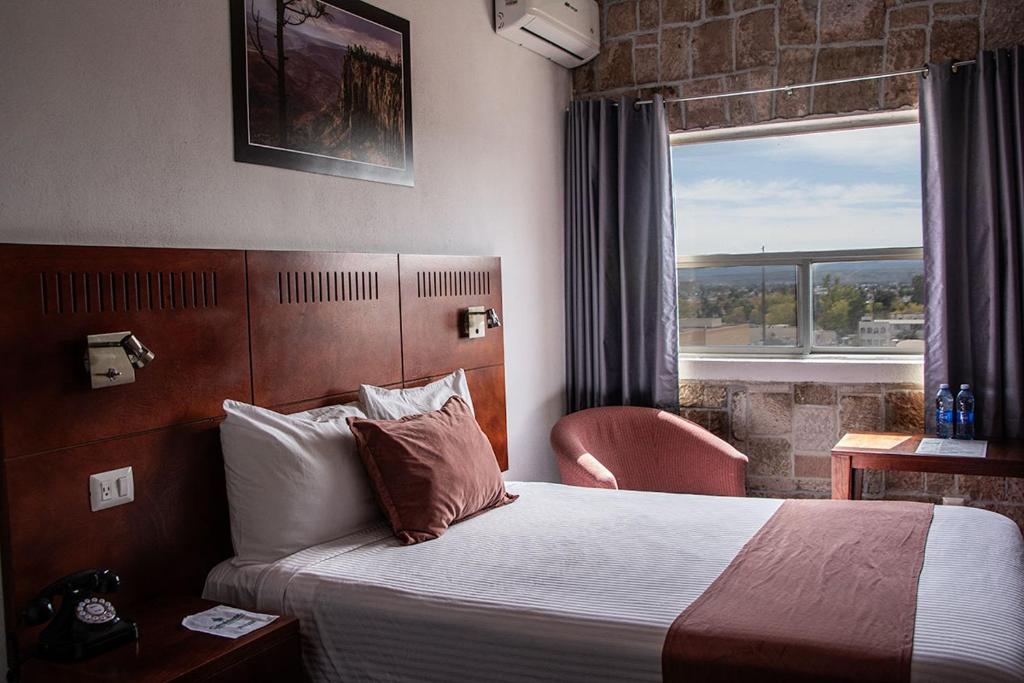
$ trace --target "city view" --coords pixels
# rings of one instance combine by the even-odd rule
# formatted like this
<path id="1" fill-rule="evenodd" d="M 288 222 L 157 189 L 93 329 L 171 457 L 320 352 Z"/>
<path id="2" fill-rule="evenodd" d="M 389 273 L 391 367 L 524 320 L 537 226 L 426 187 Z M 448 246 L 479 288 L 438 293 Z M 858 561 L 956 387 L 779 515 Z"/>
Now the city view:
<path id="1" fill-rule="evenodd" d="M 811 324 L 810 344 L 819 349 L 869 348 L 920 354 L 924 349 L 923 267 L 920 258 L 908 258 L 907 250 L 921 247 L 919 127 L 915 124 L 896 125 L 678 145 L 672 148 L 677 244 L 680 348 L 711 348 L 773 347 L 781 352 L 805 346 L 804 325 Z M 803 296 L 811 298 L 813 321 L 800 314 Z M 780 265 L 779 253 L 794 255 L 794 265 Z M 699 262 L 711 254 L 714 267 Z M 732 265 L 729 254 L 745 255 Z M 857 261 L 860 250 L 873 254 Z M 829 254 L 843 251 L 843 261 Z M 802 276 L 810 283 L 801 289 Z"/>
<path id="2" fill-rule="evenodd" d="M 923 352 L 923 275 L 920 261 L 901 260 L 814 264 L 811 268 L 811 292 L 814 308 L 813 345 L 823 347 L 864 347 L 896 349 L 908 352 Z M 799 344 L 797 289 L 797 268 L 793 266 L 734 266 L 715 268 L 679 268 L 679 291 L 680 347 L 754 346 L 795 347 Z"/>

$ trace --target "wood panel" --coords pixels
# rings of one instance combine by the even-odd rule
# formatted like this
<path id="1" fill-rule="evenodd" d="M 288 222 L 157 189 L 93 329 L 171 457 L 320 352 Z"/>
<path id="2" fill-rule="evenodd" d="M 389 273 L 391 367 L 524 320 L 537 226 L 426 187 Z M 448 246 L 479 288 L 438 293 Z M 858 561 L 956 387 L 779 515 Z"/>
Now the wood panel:
<path id="1" fill-rule="evenodd" d="M 13 245 L 0 245 L 0 358 L 0 408 L 3 457 L 8 458 L 220 415 L 224 398 L 251 400 L 247 346 L 244 253 L 231 251 Z M 92 390 L 84 362 L 87 335 L 132 330 L 156 355 L 156 361 L 138 371 L 135 384 Z"/>
<path id="2" fill-rule="evenodd" d="M 489 257 L 401 257 L 408 268 L 400 281 L 398 255 L 0 245 L 0 439 L 2 476 L 4 592 L 8 629 L 16 630 L 14 615 L 46 583 L 83 567 L 110 567 L 123 577 L 119 607 L 170 593 L 198 595 L 209 568 L 232 553 L 218 428 L 222 400 L 232 397 L 289 413 L 356 399 L 359 383 L 407 387 L 464 366 L 480 422 L 503 470 L 507 465 L 502 331 L 492 328 L 484 340 L 462 340 L 458 334 L 458 311 L 473 304 L 501 309 L 500 261 Z M 140 370 L 134 383 L 92 391 L 83 363 L 86 335 L 132 329 L 155 353 L 155 362 Z M 93 513 L 89 510 L 88 475 L 132 465 L 137 495 L 133 503 Z"/>
<path id="3" fill-rule="evenodd" d="M 270 406 L 270 409 L 283 414 L 292 414 L 329 406 L 345 404 L 358 401 L 359 396 L 358 391 L 307 400 Z"/>
<path id="4" fill-rule="evenodd" d="M 857 499 L 862 492 L 859 483 L 863 470 L 900 471 L 999 477 L 1024 478 L 1024 440 L 989 440 L 984 457 L 958 456 L 916 453 L 925 434 L 852 432 L 844 435 L 831 451 L 832 466 L 832 499 Z"/>
<path id="5" fill-rule="evenodd" d="M 296 402 L 276 405 L 269 407 L 275 411 L 284 414 L 292 414 L 328 406 L 339 405 L 355 402 L 359 400 L 359 395 L 358 391 Z M 383 386 L 389 389 L 401 388 L 402 384 L 392 384 Z"/>
<path id="6" fill-rule="evenodd" d="M 214 607 L 217 603 L 186 595 L 171 595 L 126 610 L 127 615 L 138 624 L 141 637 L 135 645 L 104 652 L 83 662 L 52 662 L 36 659 L 27 661 L 21 673 L 21 683 L 188 683 L 199 681 L 262 683 L 297 683 L 306 680 L 301 665 L 299 621 L 285 615 L 254 632 L 236 639 L 219 638 L 188 630 L 180 625 L 183 617 Z"/>
<path id="7" fill-rule="evenodd" d="M 47 583 L 81 568 L 98 567 L 111 568 L 122 577 L 122 593 L 117 596 L 118 606 L 170 592 L 199 595 L 208 569 L 231 554 L 224 476 L 217 421 L 210 420 L 5 461 L 10 550 L 5 555 L 6 604 L 8 617 L 23 606 Z M 87 482 L 90 474 L 129 465 L 133 467 L 136 495 L 133 503 L 91 513 Z"/>
<path id="8" fill-rule="evenodd" d="M 403 255 L 399 257 L 401 277 L 404 376 L 407 381 L 446 374 L 460 367 L 468 369 L 500 365 L 504 363 L 503 328 L 487 329 L 485 338 L 475 339 L 462 338 L 459 333 L 459 313 L 469 306 L 483 306 L 496 309 L 503 321 L 500 259 L 495 257 Z"/>
<path id="9" fill-rule="evenodd" d="M 491 443 L 497 461 L 502 471 L 508 470 L 508 459 L 505 390 L 505 375 L 503 366 L 499 365 L 483 368 L 466 370 L 467 381 L 474 406 L 475 417 Z M 422 386 L 441 377 L 431 377 L 407 382 L 406 387 Z"/>
<path id="10" fill-rule="evenodd" d="M 399 296 L 397 256 L 322 252 L 258 252 L 247 252 L 252 354 L 253 392 L 256 405 L 278 405 L 357 391 L 359 383 L 393 384 L 402 382 Z"/>

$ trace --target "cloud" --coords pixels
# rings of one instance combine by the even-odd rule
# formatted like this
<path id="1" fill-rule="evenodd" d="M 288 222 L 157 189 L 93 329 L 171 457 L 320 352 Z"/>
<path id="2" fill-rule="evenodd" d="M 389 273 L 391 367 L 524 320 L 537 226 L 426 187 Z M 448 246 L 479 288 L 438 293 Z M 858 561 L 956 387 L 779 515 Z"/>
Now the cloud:
<path id="1" fill-rule="evenodd" d="M 679 146 L 673 149 L 675 204 L 679 254 L 754 253 L 764 249 L 775 252 L 920 246 L 922 226 L 919 169 L 919 129 L 915 124 L 823 132 Z"/>
<path id="2" fill-rule="evenodd" d="M 894 184 L 862 183 L 847 185 L 790 180 L 756 183 L 751 181 L 712 178 L 677 190 L 675 208 L 677 231 L 677 250 L 679 254 L 754 253 L 764 250 L 774 252 L 917 246 L 921 245 L 921 219 L 920 200 L 909 187 Z"/>
<path id="3" fill-rule="evenodd" d="M 694 184 L 678 185 L 674 188 L 676 201 L 685 204 L 749 204 L 770 201 L 786 200 L 798 202 L 828 200 L 841 205 L 887 202 L 910 202 L 919 203 L 919 199 L 905 185 L 869 182 L 852 184 L 826 183 L 810 183 L 796 179 L 761 182 L 741 179 L 719 178 L 707 178 Z"/>
<path id="4" fill-rule="evenodd" d="M 824 132 L 790 136 L 773 153 L 783 158 L 810 158 L 825 162 L 872 167 L 887 170 L 894 166 L 912 166 L 920 164 L 919 126 L 912 124 Z"/>
<path id="5" fill-rule="evenodd" d="M 856 129 L 823 131 L 790 135 L 779 135 L 749 139 L 717 141 L 691 145 L 681 145 L 673 148 L 673 160 L 690 168 L 707 164 L 727 164 L 740 160 L 754 167 L 773 166 L 777 168 L 804 169 L 812 165 L 859 171 L 870 170 L 880 173 L 915 171 L 920 168 L 920 127 L 916 124 L 899 124 Z"/>

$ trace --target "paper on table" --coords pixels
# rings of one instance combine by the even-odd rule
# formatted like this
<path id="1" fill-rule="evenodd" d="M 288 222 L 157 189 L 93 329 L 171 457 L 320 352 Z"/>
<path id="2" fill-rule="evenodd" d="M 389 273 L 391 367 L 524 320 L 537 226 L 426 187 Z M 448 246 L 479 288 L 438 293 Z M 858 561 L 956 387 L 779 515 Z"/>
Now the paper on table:
<path id="1" fill-rule="evenodd" d="M 882 450 L 890 450 L 896 448 L 905 442 L 909 441 L 912 437 L 908 435 L 902 435 L 867 433 L 846 433 L 835 447 L 837 448 L 856 448 Z"/>
<path id="2" fill-rule="evenodd" d="M 987 452 L 987 441 L 961 440 L 954 439 L 924 438 L 916 450 L 917 454 L 941 455 L 967 457 L 985 457 Z"/>
<path id="3" fill-rule="evenodd" d="M 278 618 L 274 615 L 255 613 L 231 607 L 221 605 L 196 614 L 186 616 L 182 621 L 182 625 L 190 630 L 235 639 L 265 626 Z"/>

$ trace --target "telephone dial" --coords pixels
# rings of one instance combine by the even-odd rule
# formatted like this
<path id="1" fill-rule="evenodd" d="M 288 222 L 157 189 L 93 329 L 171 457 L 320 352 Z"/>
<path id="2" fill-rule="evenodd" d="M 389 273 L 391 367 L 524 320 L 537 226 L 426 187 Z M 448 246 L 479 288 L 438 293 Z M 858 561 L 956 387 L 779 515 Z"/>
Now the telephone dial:
<path id="1" fill-rule="evenodd" d="M 121 581 L 113 571 L 103 569 L 81 571 L 67 576 L 46 587 L 22 610 L 21 617 L 26 625 L 32 626 L 50 622 L 39 636 L 37 654 L 42 658 L 56 660 L 80 660 L 121 645 L 138 640 L 138 629 L 135 623 L 119 615 L 110 601 L 92 594 L 116 592 Z M 59 607 L 55 614 L 53 600 L 57 595 L 61 596 Z"/>

